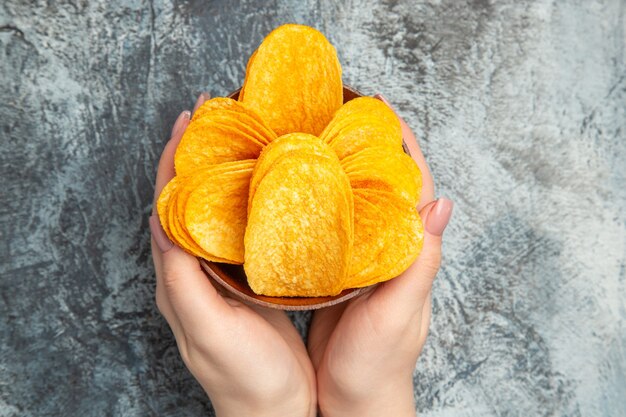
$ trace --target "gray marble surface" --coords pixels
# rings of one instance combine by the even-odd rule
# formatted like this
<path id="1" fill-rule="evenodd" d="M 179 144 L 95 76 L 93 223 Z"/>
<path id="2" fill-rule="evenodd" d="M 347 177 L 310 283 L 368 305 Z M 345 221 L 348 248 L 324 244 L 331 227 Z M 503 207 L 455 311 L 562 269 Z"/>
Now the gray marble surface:
<path id="1" fill-rule="evenodd" d="M 0 6 L 0 416 L 175 416 L 212 415 L 211 404 L 180 361 L 170 330 L 155 308 L 148 225 L 156 161 L 177 113 L 191 106 L 201 90 L 222 96 L 241 84 L 247 57 L 274 26 L 295 21 L 319 27 L 337 47 L 347 82 L 367 93 L 384 92 L 416 130 L 436 180 L 437 191 L 457 202 L 454 218 L 446 233 L 444 266 L 435 285 L 432 331 L 415 373 L 417 408 L 422 416 L 626 416 L 626 113 L 625 2 L 620 0 L 462 1 L 249 1 L 7 1 Z M 300 329 L 305 333 L 309 315 L 292 315 Z"/>

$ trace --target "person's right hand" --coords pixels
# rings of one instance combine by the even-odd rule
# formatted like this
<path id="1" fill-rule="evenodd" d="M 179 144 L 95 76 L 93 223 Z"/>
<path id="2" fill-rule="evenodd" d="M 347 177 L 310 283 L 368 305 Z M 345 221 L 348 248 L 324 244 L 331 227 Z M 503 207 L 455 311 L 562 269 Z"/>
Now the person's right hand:
<path id="1" fill-rule="evenodd" d="M 152 233 L 152 252 L 157 277 L 156 304 L 173 331 L 183 361 L 210 397 L 217 414 L 221 417 L 236 416 L 276 416 L 313 417 L 316 412 L 316 389 L 314 372 L 302 339 L 286 314 L 281 311 L 250 307 L 217 292 L 201 268 L 198 259 L 172 244 L 159 223 L 158 215 L 154 213 L 149 220 Z M 174 156 L 175 150 L 189 122 L 190 112 L 183 112 L 175 124 L 172 136 L 161 156 L 155 187 L 155 202 L 164 186 L 174 175 Z M 206 97 L 200 97 L 197 108 Z"/>
<path id="2" fill-rule="evenodd" d="M 374 290 L 348 302 L 315 312 L 309 332 L 308 347 L 312 362 L 316 369 L 319 408 L 324 417 L 352 416 L 391 416 L 398 417 L 415 415 L 412 376 L 416 362 L 425 342 L 430 321 L 431 303 L 431 287 L 440 265 L 442 234 L 451 215 L 452 201 L 442 198 L 433 202 L 434 194 L 432 177 L 412 131 L 400 117 L 405 142 L 422 173 L 423 185 L 421 200 L 418 206 L 425 227 L 424 246 L 419 258 L 400 276 L 377 286 Z"/>

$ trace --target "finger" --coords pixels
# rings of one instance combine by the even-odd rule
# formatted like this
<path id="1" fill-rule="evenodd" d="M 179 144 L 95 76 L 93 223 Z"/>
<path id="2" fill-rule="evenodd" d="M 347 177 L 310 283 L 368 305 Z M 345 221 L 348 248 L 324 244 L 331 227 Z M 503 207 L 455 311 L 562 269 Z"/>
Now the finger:
<path id="1" fill-rule="evenodd" d="M 169 241 L 163 230 L 155 214 L 151 219 L 150 223 L 153 239 L 158 249 L 152 252 L 156 265 L 160 265 L 161 269 L 157 275 L 157 288 L 162 287 L 173 313 L 178 319 L 183 330 L 187 333 L 194 333 L 219 317 L 229 306 L 217 293 L 202 270 L 197 259 Z M 160 159 L 155 188 L 155 201 L 163 188 L 174 176 L 174 157 L 177 146 L 189 122 L 190 112 L 186 111 L 180 115 L 175 124 L 172 137 L 166 146 Z"/>
<path id="2" fill-rule="evenodd" d="M 171 138 L 167 143 L 161 155 L 158 167 L 156 179 L 152 214 L 156 213 L 156 202 L 162 190 L 165 186 L 175 175 L 174 164 L 173 162 L 176 149 L 190 120 L 191 113 L 188 111 L 183 111 L 177 118 L 173 128 Z"/>
<path id="3" fill-rule="evenodd" d="M 165 292 L 165 287 L 161 284 L 157 283 L 155 294 L 155 299 L 157 307 L 162 316 L 165 318 L 176 338 L 182 337 L 182 329 L 180 322 L 173 309 Z M 160 257 L 158 259 L 154 259 L 155 270 L 157 277 L 162 276 L 162 263 Z M 153 239 L 151 243 L 153 253 L 161 251 Z M 158 282 L 159 278 L 157 278 Z"/>
<path id="4" fill-rule="evenodd" d="M 170 303 L 164 293 L 164 286 L 162 282 L 162 260 L 161 253 L 169 249 L 173 246 L 172 242 L 168 239 L 160 224 L 156 211 L 156 201 L 163 188 L 174 175 L 174 169 L 171 163 L 177 145 L 181 137 L 189 122 L 190 113 L 184 110 L 177 118 L 172 129 L 170 139 L 166 145 L 160 159 L 155 186 L 153 209 L 149 222 L 152 236 L 151 245 L 154 265 L 157 279 L 156 296 L 155 296 L 158 309 L 165 318 L 177 337 L 180 332 L 180 323 L 175 315 Z"/>
<path id="5" fill-rule="evenodd" d="M 390 103 L 382 94 L 376 94 L 374 97 L 382 101 L 394 111 L 400 122 L 404 141 L 408 148 L 410 156 L 414 159 L 420 169 L 422 177 L 422 189 L 419 203 L 417 208 L 420 210 L 427 204 L 434 200 L 434 184 L 432 176 L 427 163 L 419 146 L 417 139 L 412 130 Z"/>
<path id="6" fill-rule="evenodd" d="M 210 99 L 210 95 L 208 92 L 204 92 L 200 94 L 194 106 L 193 110 L 193 114 L 195 114 L 196 110 L 206 101 Z"/>
<path id="7" fill-rule="evenodd" d="M 372 305 L 379 304 L 384 307 L 399 308 L 408 312 L 422 308 L 430 291 L 440 265 L 442 236 L 452 214 L 453 202 L 447 199 L 441 198 L 426 206 L 420 214 L 424 220 L 424 239 L 423 248 L 417 260 L 404 272 L 399 276 L 383 284 L 374 292 L 370 298 Z"/>
<path id="8" fill-rule="evenodd" d="M 161 275 L 165 294 L 169 301 L 175 314 L 179 319 L 184 332 L 194 338 L 201 335 L 206 329 L 218 324 L 226 317 L 228 312 L 233 308 L 220 296 L 207 277 L 196 258 L 177 246 L 173 247 L 162 254 L 163 271 Z"/>
<path id="9" fill-rule="evenodd" d="M 426 341 L 429 330 L 431 317 L 432 305 L 432 289 L 427 296 L 421 313 L 420 330 L 418 344 L 420 346 L 420 350 L 422 349 Z"/>

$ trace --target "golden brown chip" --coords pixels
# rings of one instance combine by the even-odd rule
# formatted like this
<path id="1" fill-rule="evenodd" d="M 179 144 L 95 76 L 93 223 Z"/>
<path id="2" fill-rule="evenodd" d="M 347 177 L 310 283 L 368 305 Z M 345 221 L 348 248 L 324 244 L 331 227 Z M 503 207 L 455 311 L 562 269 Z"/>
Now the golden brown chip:
<path id="1" fill-rule="evenodd" d="M 402 143 L 402 136 L 392 129 L 380 122 L 372 119 L 359 119 L 339 129 L 335 138 L 330 144 L 331 147 L 340 159 L 348 157 L 362 150 L 372 147 L 386 147 L 394 151 L 403 152 Z"/>
<path id="2" fill-rule="evenodd" d="M 402 134 L 400 123 L 396 115 L 389 107 L 379 100 L 371 97 L 360 97 L 349 101 L 342 106 L 334 115 L 331 121 L 320 135 L 321 140 L 329 144 L 338 138 L 338 133 L 347 126 L 359 122 L 356 124 L 378 123 L 386 126 L 391 136 L 396 138 L 396 142 L 401 144 Z"/>
<path id="3" fill-rule="evenodd" d="M 213 118 L 219 118 L 221 122 L 226 121 L 237 126 L 241 126 L 249 135 L 253 137 L 259 142 L 263 144 L 268 144 L 277 137 L 276 135 L 258 113 L 242 102 L 227 98 L 214 98 L 205 102 L 197 109 L 192 118 L 192 124 L 206 116 L 209 115 Z"/>
<path id="4" fill-rule="evenodd" d="M 248 116 L 253 119 L 266 130 L 275 136 L 275 133 L 271 131 L 271 130 L 262 116 L 248 105 L 240 101 L 225 97 L 217 97 L 206 101 L 199 107 L 193 115 L 192 122 L 200 118 L 206 114 L 215 110 L 227 110 Z"/>
<path id="5" fill-rule="evenodd" d="M 216 165 L 197 171 L 191 176 L 178 176 L 171 180 L 163 190 L 159 198 L 157 206 L 162 225 L 168 236 L 173 242 L 191 254 L 212 261 L 226 263 L 242 263 L 242 255 L 237 259 L 232 259 L 221 256 L 224 251 L 217 251 L 209 252 L 199 245 L 190 234 L 186 224 L 188 213 L 187 203 L 192 193 L 207 183 L 223 182 L 231 185 L 231 179 L 236 176 L 245 176 L 249 177 L 255 164 L 255 160 L 244 160 Z M 244 182 L 241 197 L 247 198 L 247 182 Z M 243 241 L 243 228 L 240 241 Z M 246 208 L 244 207 L 244 217 Z"/>
<path id="6" fill-rule="evenodd" d="M 197 170 L 213 165 L 228 162 L 257 158 L 261 151 L 263 145 L 238 128 L 224 123 L 217 118 L 212 118 L 210 112 L 191 123 L 185 132 L 177 148 L 175 156 L 175 164 L 176 174 L 183 176 L 190 175 Z"/>
<path id="7" fill-rule="evenodd" d="M 419 202 L 422 184 L 421 173 L 417 165 L 412 158 L 402 152 L 385 147 L 373 147 L 364 149 L 355 154 L 343 159 L 341 164 L 349 179 L 352 189 L 369 189 L 389 191 L 405 199 L 415 206 Z"/>
<path id="8" fill-rule="evenodd" d="M 253 166 L 251 162 L 247 168 L 240 168 L 233 170 L 208 169 L 199 174 L 201 179 L 189 194 L 184 210 L 184 223 L 192 239 L 205 251 L 214 257 L 222 258 L 232 263 L 243 263 L 244 257 L 244 250 L 243 241 L 247 218 L 248 187 Z"/>
<path id="9" fill-rule="evenodd" d="M 343 101 L 343 87 L 341 77 L 341 67 L 334 48 L 320 32 L 310 27 L 292 24 L 287 24 L 275 29 L 265 38 L 248 63 L 243 93 L 239 99 L 262 115 L 274 132 L 280 135 L 295 132 L 303 132 L 317 135 L 324 129 Z"/>
<path id="10" fill-rule="evenodd" d="M 271 296 L 321 296 L 336 295 L 343 289 L 349 269 L 352 243 L 352 196 L 347 179 L 338 163 L 329 163 L 329 158 L 300 149 L 290 152 L 288 158 L 283 158 L 273 164 L 258 185 L 250 210 L 245 237 L 245 269 L 249 284 L 255 293 Z"/>
<path id="11" fill-rule="evenodd" d="M 242 102 L 244 101 L 244 98 L 246 86 L 246 79 L 244 79 L 244 82 L 238 96 L 238 100 Z M 246 66 L 246 74 L 248 73 L 256 55 L 256 50 L 250 57 Z"/>
<path id="12" fill-rule="evenodd" d="M 352 259 L 350 265 L 350 276 L 354 276 L 370 266 L 384 248 L 388 238 L 386 216 L 388 215 L 375 205 L 371 203 L 357 193 L 354 197 L 354 239 Z"/>
<path id="13" fill-rule="evenodd" d="M 168 205 L 171 199 L 173 194 L 175 194 L 178 184 L 177 177 L 175 177 L 170 180 L 162 190 L 157 200 L 157 211 L 161 225 L 170 240 L 174 241 L 173 237 L 170 231 L 168 219 Z"/>
<path id="14" fill-rule="evenodd" d="M 392 193 L 375 190 L 354 190 L 354 198 L 363 198 L 380 209 L 385 215 L 385 223 L 380 222 L 380 227 L 387 235 L 385 246 L 376 258 L 364 269 L 350 276 L 348 280 L 349 287 L 363 287 L 388 280 L 397 276 L 403 272 L 415 261 L 421 250 L 423 243 L 423 226 L 419 215 L 414 205 Z M 377 230 L 373 226 L 370 230 Z M 354 219 L 357 224 L 360 220 Z"/>
<path id="15" fill-rule="evenodd" d="M 279 159 L 289 152 L 297 150 L 307 150 L 314 154 L 326 156 L 336 161 L 336 159 L 329 147 L 321 142 L 320 139 L 315 136 L 303 133 L 292 133 L 280 137 L 264 148 L 256 163 L 251 180 L 250 185 L 249 201 L 251 201 L 261 180 L 273 164 Z"/>
<path id="16" fill-rule="evenodd" d="M 182 184 L 186 183 L 179 177 L 174 177 L 178 180 L 179 184 L 169 200 L 167 208 L 167 223 L 172 237 L 172 241 L 180 247 L 192 255 L 205 258 L 210 260 L 210 255 L 205 253 L 191 238 L 181 223 L 179 218 L 179 214 L 177 207 L 179 204 L 179 194 L 182 188 Z"/>

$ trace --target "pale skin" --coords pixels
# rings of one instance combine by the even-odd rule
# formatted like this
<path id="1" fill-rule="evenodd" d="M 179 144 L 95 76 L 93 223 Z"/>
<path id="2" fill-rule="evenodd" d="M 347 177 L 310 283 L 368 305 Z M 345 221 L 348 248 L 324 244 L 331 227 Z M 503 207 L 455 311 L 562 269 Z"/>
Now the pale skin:
<path id="1" fill-rule="evenodd" d="M 424 248 L 418 260 L 400 276 L 349 302 L 315 312 L 309 332 L 308 349 L 287 315 L 281 311 L 250 307 L 219 293 L 208 280 L 196 259 L 168 241 L 153 212 L 150 222 L 153 237 L 152 250 L 157 279 L 156 304 L 172 329 L 183 361 L 209 396 L 218 416 L 316 416 L 318 409 L 323 417 L 346 416 L 414 416 L 412 373 L 427 336 L 430 319 L 430 290 L 440 263 L 441 235 L 450 217 L 452 206 L 450 200 L 440 199 L 434 202 L 433 181 L 413 133 L 401 119 L 404 139 L 423 174 L 423 191 L 418 208 L 425 224 Z M 183 112 L 178 118 L 160 160 L 155 187 L 155 197 L 174 175 L 173 155 L 182 135 L 189 122 L 190 112 Z M 209 97 L 202 93 L 194 110 Z"/>

